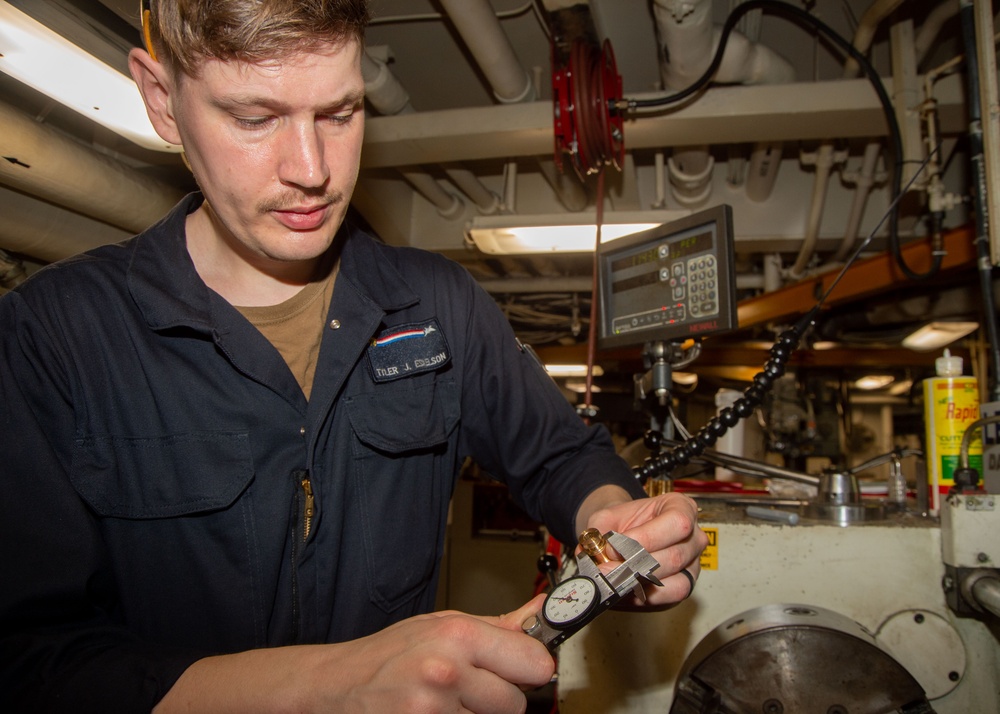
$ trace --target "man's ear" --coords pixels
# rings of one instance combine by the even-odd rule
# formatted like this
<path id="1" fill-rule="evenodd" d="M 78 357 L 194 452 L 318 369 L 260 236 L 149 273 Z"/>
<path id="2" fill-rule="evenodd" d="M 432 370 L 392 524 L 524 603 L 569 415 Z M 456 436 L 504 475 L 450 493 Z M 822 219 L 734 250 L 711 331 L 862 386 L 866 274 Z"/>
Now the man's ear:
<path id="1" fill-rule="evenodd" d="M 172 94 L 175 86 L 170 72 L 165 65 L 153 59 L 146 50 L 135 48 L 130 51 L 128 59 L 129 69 L 143 99 L 149 119 L 159 136 L 169 143 L 182 145 L 181 139 L 173 113 Z"/>

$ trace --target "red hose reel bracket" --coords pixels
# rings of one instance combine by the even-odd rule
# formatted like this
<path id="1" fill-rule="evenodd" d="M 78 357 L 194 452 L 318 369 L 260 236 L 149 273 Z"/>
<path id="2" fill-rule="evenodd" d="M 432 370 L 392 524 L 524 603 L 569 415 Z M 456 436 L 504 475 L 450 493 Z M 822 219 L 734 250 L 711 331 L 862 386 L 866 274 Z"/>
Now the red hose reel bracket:
<path id="1" fill-rule="evenodd" d="M 614 55 L 610 42 L 605 40 L 600 50 L 584 40 L 576 40 L 572 44 L 566 64 L 557 67 L 553 61 L 553 110 L 554 118 L 555 162 L 560 171 L 564 171 L 564 156 L 568 159 L 581 178 L 599 171 L 609 163 L 620 171 L 624 160 L 624 140 L 623 117 L 615 107 L 622 100 L 622 79 L 618 73 Z"/>

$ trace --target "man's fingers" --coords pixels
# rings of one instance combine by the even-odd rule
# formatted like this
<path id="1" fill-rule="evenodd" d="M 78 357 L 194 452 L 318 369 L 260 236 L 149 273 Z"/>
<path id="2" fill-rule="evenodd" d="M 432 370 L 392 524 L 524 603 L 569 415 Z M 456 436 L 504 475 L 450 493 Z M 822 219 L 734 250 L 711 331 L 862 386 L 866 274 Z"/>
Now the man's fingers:
<path id="1" fill-rule="evenodd" d="M 474 703 L 472 698 L 480 694 L 492 696 L 505 696 L 510 694 L 502 687 L 504 683 L 512 683 L 517 691 L 539 687 L 549 682 L 554 672 L 554 661 L 548 651 L 541 643 L 522 632 L 522 623 L 530 617 L 539 613 L 545 598 L 545 594 L 539 594 L 514 611 L 497 616 L 477 616 L 473 618 L 494 628 L 493 633 L 476 652 L 472 664 L 484 674 L 490 674 L 500 678 L 503 683 L 476 675 L 478 693 L 468 695 L 468 700 L 463 698 L 464 707 Z"/>
<path id="2" fill-rule="evenodd" d="M 503 614 L 497 618 L 497 624 L 505 629 L 521 630 L 524 621 L 540 612 L 546 596 L 543 594 L 539 594 L 513 612 Z"/>

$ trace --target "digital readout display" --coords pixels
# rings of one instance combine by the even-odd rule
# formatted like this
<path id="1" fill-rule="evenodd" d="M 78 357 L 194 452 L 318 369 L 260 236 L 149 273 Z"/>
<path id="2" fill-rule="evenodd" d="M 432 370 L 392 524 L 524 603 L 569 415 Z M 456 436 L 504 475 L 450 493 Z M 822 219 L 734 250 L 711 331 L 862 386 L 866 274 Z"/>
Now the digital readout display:
<path id="1" fill-rule="evenodd" d="M 670 244 L 669 258 L 672 260 L 680 258 L 707 250 L 712 246 L 712 232 L 704 232 L 697 235 L 686 237 L 671 243 Z"/>
<path id="2" fill-rule="evenodd" d="M 611 271 L 616 272 L 628 268 L 657 262 L 659 254 L 658 248 L 655 246 L 617 259 L 611 262 Z"/>
<path id="3" fill-rule="evenodd" d="M 676 261 L 690 255 L 710 250 L 713 243 L 713 231 L 705 231 L 694 235 L 688 236 L 657 246 L 643 248 L 631 254 L 626 254 L 611 261 L 610 266 L 613 275 L 618 275 L 624 271 L 628 271 L 628 276 L 613 280 L 611 284 L 612 293 L 615 294 L 653 284 L 659 281 L 659 263 Z M 639 274 L 629 269 L 647 265 L 651 265 L 653 269 Z"/>
<path id="4" fill-rule="evenodd" d="M 615 281 L 612 285 L 612 292 L 617 293 L 659 282 L 659 270 L 652 270 L 635 276 Z"/>
<path id="5" fill-rule="evenodd" d="M 635 345 L 650 341 L 675 339 L 706 335 L 732 329 L 736 326 L 735 297 L 733 293 L 733 242 L 732 208 L 721 204 L 651 229 L 598 245 L 597 264 L 600 307 L 600 341 L 602 348 Z"/>

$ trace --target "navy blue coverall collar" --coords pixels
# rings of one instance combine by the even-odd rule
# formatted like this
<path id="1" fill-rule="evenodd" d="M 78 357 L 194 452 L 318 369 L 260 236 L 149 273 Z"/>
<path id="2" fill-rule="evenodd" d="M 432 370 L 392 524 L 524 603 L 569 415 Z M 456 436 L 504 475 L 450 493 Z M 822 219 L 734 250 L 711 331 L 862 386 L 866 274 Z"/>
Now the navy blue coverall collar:
<path id="1" fill-rule="evenodd" d="M 213 300 L 221 299 L 201 280 L 188 253 L 185 238 L 185 218 L 202 204 L 203 198 L 200 193 L 192 193 L 180 202 L 168 215 L 148 232 L 139 237 L 129 272 L 129 288 L 152 330 L 161 330 L 184 325 L 211 331 L 217 323 L 213 318 Z M 365 238 L 345 221 L 335 240 L 334 249 L 342 248 L 340 273 L 337 281 L 346 280 L 353 285 L 362 299 L 387 314 L 417 303 L 419 298 L 396 268 L 382 259 L 374 242 Z"/>

